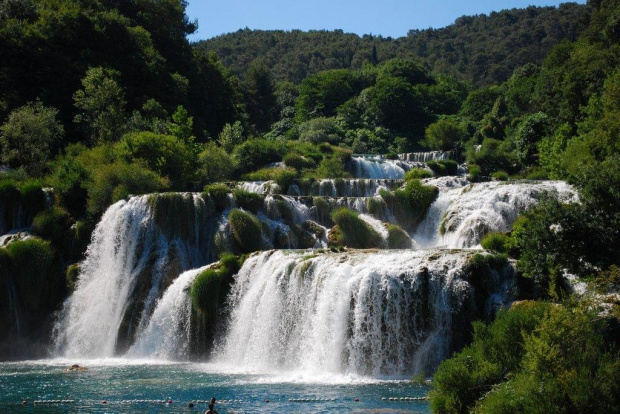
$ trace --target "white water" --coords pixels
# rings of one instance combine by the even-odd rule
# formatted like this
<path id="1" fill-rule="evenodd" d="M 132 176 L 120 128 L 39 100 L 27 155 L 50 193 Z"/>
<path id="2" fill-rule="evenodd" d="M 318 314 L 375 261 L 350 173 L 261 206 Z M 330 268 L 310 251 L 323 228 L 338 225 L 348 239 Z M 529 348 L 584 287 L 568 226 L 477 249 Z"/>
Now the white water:
<path id="1" fill-rule="evenodd" d="M 400 161 L 396 160 L 385 160 L 377 158 L 353 157 L 352 160 L 354 176 L 358 178 L 383 179 L 403 179 L 406 170 L 400 165 Z"/>
<path id="2" fill-rule="evenodd" d="M 438 186 L 440 190 L 438 198 L 431 206 L 413 237 L 417 245 L 422 248 L 444 247 L 449 248 L 467 248 L 478 247 L 483 236 L 489 232 L 508 232 L 519 214 L 536 205 L 544 193 L 555 193 L 559 199 L 566 202 L 575 201 L 577 196 L 573 188 L 564 182 L 554 181 L 530 182 L 532 183 L 490 182 L 467 185 L 466 180 L 452 177 L 426 180 L 427 184 Z M 444 229 L 444 234 L 439 230 L 442 225 Z"/>
<path id="3" fill-rule="evenodd" d="M 270 251 L 257 254 L 247 260 L 237 276 L 230 303 L 232 314 L 228 332 L 216 356 L 216 361 L 239 370 L 274 371 L 297 371 L 307 373 L 330 373 L 378 376 L 410 374 L 432 369 L 450 352 L 454 332 L 453 317 L 466 315 L 470 311 L 471 287 L 462 277 L 463 267 L 471 252 L 403 251 L 355 252 L 314 256 L 305 252 Z"/>
<path id="4" fill-rule="evenodd" d="M 210 266 L 206 266 L 201 268 L 190 270 L 183 273 L 178 277 L 159 300 L 146 328 L 139 334 L 138 338 L 127 354 L 130 358 L 154 358 L 170 360 L 175 359 L 185 359 L 189 356 L 190 332 L 191 301 L 189 295 L 189 290 L 195 278 Z"/>
<path id="5" fill-rule="evenodd" d="M 162 278 L 172 268 L 183 270 L 206 261 L 209 252 L 199 249 L 201 229 L 197 228 L 199 223 L 206 224 L 202 219 L 204 214 L 204 201 L 196 201 L 197 196 L 188 194 L 180 197 L 192 197 L 187 202 L 193 205 L 195 217 L 189 220 L 192 239 L 184 240 L 176 238 L 169 240 L 153 219 L 149 206 L 149 196 L 134 197 L 127 201 L 119 201 L 107 210 L 96 228 L 84 261 L 81 265 L 75 292 L 65 303 L 55 328 L 56 354 L 73 357 L 113 357 L 115 353 L 120 327 L 133 298 L 134 290 L 140 278 L 148 280 L 150 287 L 144 300 L 144 306 L 139 327 L 143 328 L 147 325 L 155 302 L 160 295 Z M 171 217 L 172 222 L 179 225 L 175 217 Z M 176 233 L 182 229 L 175 228 Z"/>
<path id="6" fill-rule="evenodd" d="M 399 154 L 399 158 L 404 161 L 420 163 L 426 163 L 430 161 L 441 160 L 446 160 L 451 159 L 452 155 L 452 151 L 431 151 L 427 152 L 423 152 L 407 153 Z"/>

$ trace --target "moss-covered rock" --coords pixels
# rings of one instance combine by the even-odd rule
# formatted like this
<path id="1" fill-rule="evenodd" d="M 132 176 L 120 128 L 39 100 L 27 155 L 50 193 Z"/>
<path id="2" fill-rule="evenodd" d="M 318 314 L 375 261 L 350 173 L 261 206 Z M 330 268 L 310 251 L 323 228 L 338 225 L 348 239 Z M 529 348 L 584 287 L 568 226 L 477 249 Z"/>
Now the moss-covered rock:
<path id="1" fill-rule="evenodd" d="M 65 279 L 68 292 L 73 292 L 76 286 L 80 270 L 80 265 L 76 263 L 77 264 L 72 264 L 67 267 L 65 274 Z"/>
<path id="2" fill-rule="evenodd" d="M 420 179 L 429 178 L 433 176 L 432 172 L 429 171 L 423 168 L 413 168 L 405 173 L 404 180 L 407 181 L 414 179 Z"/>
<path id="3" fill-rule="evenodd" d="M 213 201 L 216 208 L 220 211 L 224 210 L 229 206 L 228 196 L 230 192 L 230 188 L 226 184 L 222 183 L 217 183 L 206 186 L 204 189 L 205 197 L 210 197 Z"/>
<path id="4" fill-rule="evenodd" d="M 393 192 L 387 190 L 383 190 L 379 193 L 386 203 L 392 210 L 397 219 L 399 224 L 405 229 L 412 230 L 422 219 L 431 205 L 436 200 L 439 191 L 437 187 L 424 185 L 418 180 L 409 180 L 403 189 L 400 189 Z"/>
<path id="5" fill-rule="evenodd" d="M 265 195 L 256 193 L 249 192 L 238 188 L 233 191 L 233 195 L 236 205 L 241 208 L 255 213 L 261 208 L 262 208 L 265 200 Z"/>
<path id="6" fill-rule="evenodd" d="M 332 212 L 331 217 L 338 227 L 339 233 L 330 234 L 332 241 L 331 246 L 339 246 L 343 245 L 355 248 L 372 248 L 379 247 L 383 244 L 383 240 L 380 234 L 375 231 L 370 225 L 360 218 L 357 212 L 342 207 Z"/>
<path id="7" fill-rule="evenodd" d="M 64 240 L 67 239 L 68 234 L 67 233 L 71 225 L 71 219 L 67 211 L 60 207 L 55 207 L 50 211 L 43 211 L 36 215 L 33 221 L 32 226 L 33 233 L 38 236 L 48 240 L 52 240 L 56 245 L 62 245 Z"/>
<path id="8" fill-rule="evenodd" d="M 410 249 L 413 245 L 412 241 L 410 237 L 400 226 L 393 224 L 388 224 L 386 227 L 388 231 L 388 249 Z"/>
<path id="9" fill-rule="evenodd" d="M 233 209 L 229 214 L 229 221 L 232 234 L 236 245 L 242 253 L 249 253 L 263 249 L 262 248 L 262 236 L 263 232 L 260 220 L 252 214 L 238 209 Z"/>
<path id="10" fill-rule="evenodd" d="M 200 312 L 214 316 L 222 306 L 233 282 L 233 277 L 240 269 L 245 259 L 245 256 L 237 256 L 230 254 L 221 255 L 220 262 L 209 268 L 198 275 L 192 284 L 190 292 L 193 307 Z"/>

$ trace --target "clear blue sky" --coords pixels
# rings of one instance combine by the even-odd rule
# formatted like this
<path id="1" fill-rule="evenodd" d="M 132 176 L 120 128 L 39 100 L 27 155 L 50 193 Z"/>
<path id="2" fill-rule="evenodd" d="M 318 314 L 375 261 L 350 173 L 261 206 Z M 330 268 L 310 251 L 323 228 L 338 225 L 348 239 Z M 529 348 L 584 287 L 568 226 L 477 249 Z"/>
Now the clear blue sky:
<path id="1" fill-rule="evenodd" d="M 398 37 L 405 36 L 410 29 L 440 28 L 450 24 L 457 18 L 463 15 L 485 14 L 505 9 L 526 7 L 530 5 L 542 6 L 559 5 L 562 1 L 543 0 L 361 0 L 189 0 L 187 13 L 191 20 L 197 19 L 199 24 L 198 32 L 189 38 L 193 41 L 204 39 L 245 28 L 269 30 L 275 29 L 326 30 L 341 29 L 347 32 Z M 585 4 L 586 0 L 578 0 L 577 3 Z"/>

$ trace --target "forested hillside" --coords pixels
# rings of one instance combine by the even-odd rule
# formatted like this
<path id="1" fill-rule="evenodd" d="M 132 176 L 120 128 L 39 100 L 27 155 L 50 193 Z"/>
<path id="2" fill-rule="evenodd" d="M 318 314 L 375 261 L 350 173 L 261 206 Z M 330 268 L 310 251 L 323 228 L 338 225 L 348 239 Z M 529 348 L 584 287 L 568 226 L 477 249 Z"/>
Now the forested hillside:
<path id="1" fill-rule="evenodd" d="M 215 52 L 225 65 L 242 79 L 252 61 L 259 60 L 268 66 L 276 80 L 298 83 L 310 74 L 329 69 L 360 69 L 367 63 L 375 64 L 397 57 L 419 59 L 434 74 L 450 74 L 462 81 L 468 81 L 477 86 L 487 85 L 505 81 L 516 68 L 527 63 L 541 63 L 551 48 L 564 39 L 575 40 L 588 21 L 589 7 L 572 3 L 565 3 L 557 7 L 532 7 L 494 12 L 489 15 L 463 16 L 447 27 L 438 29 L 412 30 L 404 37 L 396 38 L 368 35 L 360 36 L 340 31 L 265 31 L 244 29 L 196 43 L 196 48 Z"/>

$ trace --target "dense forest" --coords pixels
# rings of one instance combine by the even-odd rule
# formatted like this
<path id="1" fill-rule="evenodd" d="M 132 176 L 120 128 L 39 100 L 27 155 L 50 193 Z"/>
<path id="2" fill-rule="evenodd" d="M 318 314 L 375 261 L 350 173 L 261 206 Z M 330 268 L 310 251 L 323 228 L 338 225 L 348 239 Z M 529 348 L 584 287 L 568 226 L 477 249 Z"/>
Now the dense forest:
<path id="1" fill-rule="evenodd" d="M 620 282 L 620 0 L 591 0 L 587 4 L 505 11 L 486 16 L 463 17 L 447 28 L 413 31 L 402 39 L 350 35 L 339 32 L 265 32 L 244 30 L 193 45 L 186 39 L 197 27 L 185 14 L 185 0 L 0 0 L 0 233 L 26 226 L 34 237 L 21 240 L 18 235 L 0 249 L 0 291 L 4 296 L 10 279 L 28 310 L 30 337 L 38 337 L 71 289 L 95 224 L 109 205 L 134 194 L 169 191 L 205 191 L 215 195 L 229 188 L 216 183 L 239 179 L 274 180 L 283 188 L 295 181 L 350 177 L 347 165 L 352 153 L 380 153 L 388 157 L 414 150 L 452 150 L 467 164 L 469 180 L 564 179 L 579 189 L 580 203 L 564 204 L 550 198 L 520 217 L 511 232 L 487 234 L 482 244 L 498 260 L 515 260 L 529 299 L 500 314 L 493 325 L 476 324 L 473 343 L 441 365 L 433 380 L 432 405 L 437 412 L 617 412 L 620 406 L 619 308 L 616 295 Z M 428 172 L 412 170 L 405 188 L 388 196 L 410 207 L 429 194 L 418 180 Z M 565 272 L 578 276 L 607 301 L 602 305 L 593 299 L 577 300 L 568 294 L 563 282 Z M 11 332 L 7 299 L 0 304 L 0 337 Z M 447 174 L 454 164 L 434 164 L 435 174 Z M 269 165 L 282 160 L 285 169 Z"/>
<path id="2" fill-rule="evenodd" d="M 506 81 L 515 69 L 527 63 L 540 64 L 552 47 L 564 39 L 574 41 L 587 23 L 589 12 L 588 7 L 574 3 L 565 3 L 557 7 L 532 7 L 494 12 L 489 15 L 465 16 L 458 18 L 453 25 L 438 29 L 410 30 L 406 37 L 395 38 L 369 35 L 359 36 L 341 31 L 265 31 L 244 29 L 199 42 L 195 46 L 199 49 L 214 51 L 224 64 L 238 76 L 243 79 L 250 64 L 257 60 L 269 66 L 276 82 L 287 81 L 298 83 L 308 76 L 324 70 L 337 69 L 361 69 L 366 63 L 374 64 L 398 57 L 418 60 L 434 74 L 448 74 L 477 86 L 489 85 Z"/>

